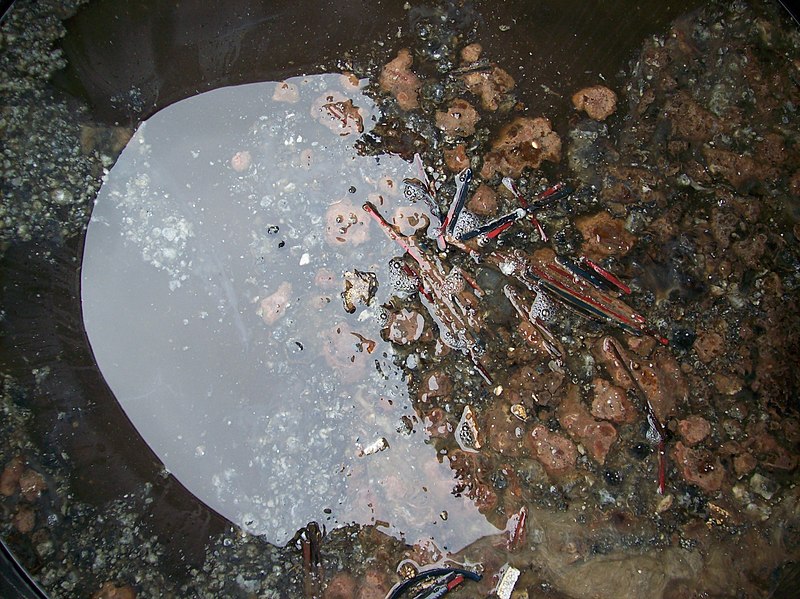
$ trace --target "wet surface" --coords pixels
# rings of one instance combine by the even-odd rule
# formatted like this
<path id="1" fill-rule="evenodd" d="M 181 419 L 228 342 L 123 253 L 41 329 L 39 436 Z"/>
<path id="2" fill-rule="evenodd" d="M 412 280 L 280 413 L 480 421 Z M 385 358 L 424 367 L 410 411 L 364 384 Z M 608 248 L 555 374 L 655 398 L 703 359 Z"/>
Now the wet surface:
<path id="1" fill-rule="evenodd" d="M 43 1 L 4 24 L 3 69 L 8 144 L 3 209 L 3 310 L 2 534 L 53 595 L 230 596 L 380 597 L 423 567 L 456 566 L 484 576 L 462 584 L 453 596 L 559 596 L 790 596 L 798 555 L 797 453 L 798 225 L 797 28 L 774 2 L 760 1 L 695 5 L 568 3 L 380 6 L 367 27 L 351 27 L 370 10 L 353 2 L 311 17 L 280 6 L 280 21 L 235 5 L 219 19 L 188 2 L 176 8 L 91 3 L 70 22 L 63 55 L 48 52 L 70 11 Z M 417 223 L 447 212 L 465 166 L 473 172 L 460 232 L 512 211 L 563 180 L 573 191 L 491 239 L 437 247 L 436 232 L 414 231 Z M 318 45 L 302 44 L 290 69 L 269 43 L 277 22 L 318 33 Z M 111 169 L 94 210 L 84 265 L 85 339 L 77 287 L 83 237 L 103 169 Z M 303 73 L 338 73 L 285 86 L 197 93 L 220 85 L 281 79 Z M 614 276 L 610 291 L 593 292 L 582 255 Z M 415 177 L 412 205 L 402 195 L 404 177 Z M 61 94 L 67 88 L 90 102 L 94 111 Z M 361 96 L 344 72 L 369 81 Z M 419 152 L 432 186 L 410 160 Z M 294 506 L 297 521 L 268 502 Z M 111 390 L 93 363 L 88 340 Z"/>
<path id="2" fill-rule="evenodd" d="M 468 500 L 452 497 L 452 474 L 427 444 L 417 416 L 412 410 L 393 348 L 379 337 L 390 288 L 386 270 L 393 251 L 352 198 L 370 196 L 387 210 L 400 207 L 400 186 L 410 166 L 396 157 L 359 157 L 353 146 L 361 128 L 369 130 L 377 118 L 375 106 L 348 77 L 328 75 L 220 89 L 175 104 L 147 120 L 137 131 L 107 177 L 97 199 L 87 233 L 82 266 L 83 315 L 89 341 L 101 372 L 132 422 L 172 474 L 203 501 L 251 533 L 283 546 L 308 521 L 326 522 L 329 528 L 348 523 L 380 523 L 412 543 L 432 538 L 439 547 L 456 550 L 497 529 L 486 524 Z M 353 269 L 380 274 L 378 293 L 347 314 L 342 301 L 344 273 Z M 339 106 L 349 102 L 354 116 L 342 116 Z M 442 530 L 441 512 L 449 514 L 447 527 Z"/>

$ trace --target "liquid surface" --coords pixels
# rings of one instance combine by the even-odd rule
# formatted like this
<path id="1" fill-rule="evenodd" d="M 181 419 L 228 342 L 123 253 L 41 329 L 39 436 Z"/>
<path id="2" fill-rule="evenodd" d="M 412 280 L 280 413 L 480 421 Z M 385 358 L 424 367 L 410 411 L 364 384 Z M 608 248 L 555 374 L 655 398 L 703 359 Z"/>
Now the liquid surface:
<path id="1" fill-rule="evenodd" d="M 376 107 L 351 80 L 334 74 L 219 89 L 173 104 L 142 124 L 108 175 L 98 196 L 87 234 L 82 275 L 84 323 L 99 367 L 125 412 L 169 471 L 201 500 L 248 531 L 281 545 L 310 520 L 329 526 L 376 523 L 410 543 L 432 539 L 438 547 L 455 550 L 495 530 L 467 499 L 453 495 L 453 471 L 439 460 L 411 406 L 391 346 L 380 338 L 381 303 L 389 296 L 387 263 L 400 248 L 387 241 L 360 206 L 367 198 L 381 205 L 385 214 L 406 203 L 401 196 L 402 178 L 414 176 L 413 167 L 395 156 L 359 157 L 353 143 L 377 120 Z M 379 283 L 375 298 L 348 315 L 342 299 L 344 273 L 355 270 L 376 273 Z"/>

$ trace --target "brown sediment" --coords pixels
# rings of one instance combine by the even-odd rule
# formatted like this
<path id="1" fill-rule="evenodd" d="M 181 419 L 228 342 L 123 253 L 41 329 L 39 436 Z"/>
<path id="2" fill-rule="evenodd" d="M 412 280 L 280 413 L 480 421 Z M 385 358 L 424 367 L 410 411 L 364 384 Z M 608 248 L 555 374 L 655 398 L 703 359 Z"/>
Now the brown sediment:
<path id="1" fill-rule="evenodd" d="M 341 244 L 359 245 L 365 242 L 369 236 L 368 220 L 364 211 L 350 200 L 343 199 L 333 202 L 329 207 L 325 215 L 326 223 L 325 236 L 328 243 L 334 246 Z"/>
<path id="2" fill-rule="evenodd" d="M 407 345 L 419 341 L 425 332 L 425 318 L 418 312 L 404 308 L 398 311 L 390 313 L 385 329 L 387 339 L 393 343 L 400 345 Z M 426 336 L 428 339 L 432 338 L 431 334 Z"/>
<path id="3" fill-rule="evenodd" d="M 701 416 L 697 415 L 693 415 L 678 422 L 678 430 L 686 445 L 691 447 L 703 441 L 711 432 L 711 427 L 708 421 Z"/>
<path id="4" fill-rule="evenodd" d="M 413 62 L 412 55 L 408 49 L 401 49 L 395 58 L 384 66 L 379 79 L 379 84 L 382 90 L 391 93 L 402 110 L 412 110 L 418 107 L 418 95 L 421 85 L 419 78 L 410 68 Z"/>
<path id="5" fill-rule="evenodd" d="M 716 358 L 721 356 L 725 350 L 725 340 L 719 332 L 711 330 L 712 331 L 705 331 L 698 335 L 693 345 L 694 350 L 703 363 L 708 363 Z"/>
<path id="6" fill-rule="evenodd" d="M 20 505 L 17 512 L 12 519 L 12 524 L 19 533 L 27 534 L 33 531 L 36 523 L 36 515 L 34 510 L 31 506 L 25 505 Z"/>
<path id="7" fill-rule="evenodd" d="M 97 592 L 92 595 L 92 599 L 136 599 L 137 594 L 132 586 L 119 584 L 112 582 L 105 582 Z"/>
<path id="8" fill-rule="evenodd" d="M 482 46 L 478 43 L 473 43 L 462 48 L 460 55 L 462 63 L 462 70 L 466 71 L 461 77 L 465 85 L 470 92 L 481 98 L 481 105 L 484 110 L 495 111 L 505 102 L 508 107 L 514 100 L 507 95 L 515 86 L 515 81 L 506 71 L 495 64 L 488 64 L 479 61 L 482 51 Z"/>
<path id="9" fill-rule="evenodd" d="M 367 569 L 361 580 L 356 599 L 384 599 L 388 593 L 390 588 L 389 580 L 387 574 L 376 567 L 372 567 Z"/>
<path id="10" fill-rule="evenodd" d="M 617 164 L 610 164 L 605 168 L 603 185 L 599 192 L 599 196 L 607 206 L 618 203 L 626 205 L 655 202 L 661 205 L 665 202 L 664 195 L 660 188 L 664 187 L 663 174 L 654 169 L 641 166 L 637 166 Z"/>
<path id="11" fill-rule="evenodd" d="M 19 489 L 21 476 L 25 468 L 25 460 L 20 456 L 14 456 L 5 466 L 0 477 L 0 493 L 7 497 L 14 495 Z"/>
<path id="12" fill-rule="evenodd" d="M 326 585 L 323 595 L 324 599 L 354 599 L 357 589 L 357 581 L 349 572 L 338 572 Z"/>
<path id="13" fill-rule="evenodd" d="M 601 85 L 597 85 L 581 89 L 572 96 L 572 103 L 576 110 L 585 112 L 591 118 L 599 121 L 603 121 L 616 111 L 617 95 L 610 89 Z"/>
<path id="14" fill-rule="evenodd" d="M 563 373 L 549 369 L 546 365 L 531 362 L 523 365 L 512 372 L 507 384 L 509 393 L 516 394 L 521 398 L 531 398 L 534 403 L 541 406 L 554 406 L 558 404 L 563 392 L 561 388 L 565 378 Z"/>
<path id="15" fill-rule="evenodd" d="M 593 396 L 591 412 L 594 417 L 617 423 L 629 423 L 634 421 L 639 417 L 635 408 L 628 399 L 624 389 L 611 383 L 605 379 L 597 377 L 592 380 L 593 390 Z"/>
<path id="16" fill-rule="evenodd" d="M 458 144 L 452 148 L 445 148 L 443 152 L 446 165 L 449 171 L 455 173 L 460 172 L 471 164 L 466 154 L 465 144 Z"/>
<path id="17" fill-rule="evenodd" d="M 589 411 L 581 401 L 579 389 L 576 385 L 570 385 L 565 398 L 560 404 L 557 410 L 557 416 L 560 424 L 574 439 L 582 444 L 593 459 L 600 464 L 604 464 L 607 455 L 617 438 L 617 432 L 613 425 L 608 422 L 597 421 L 590 415 Z"/>
<path id="18" fill-rule="evenodd" d="M 515 88 L 515 82 L 509 73 L 496 65 L 492 65 L 487 68 L 464 74 L 462 77 L 465 85 L 470 92 L 481 98 L 481 106 L 484 110 L 495 111 L 499 108 L 509 92 Z"/>
<path id="19" fill-rule="evenodd" d="M 556 433 L 551 432 L 544 426 L 536 425 L 526 439 L 527 443 L 533 456 L 541 463 L 550 475 L 560 475 L 568 473 L 574 469 L 578 453 L 576 447 L 569 439 Z"/>
<path id="20" fill-rule="evenodd" d="M 628 253 L 634 244 L 634 236 L 626 230 L 624 221 L 614 218 L 604 210 L 596 214 L 577 219 L 576 225 L 583 237 L 582 253 L 593 260 L 598 261 L 609 256 L 623 256 Z"/>
<path id="21" fill-rule="evenodd" d="M 714 456 L 709 450 L 688 448 L 680 440 L 675 444 L 672 454 L 673 458 L 685 480 L 690 483 L 696 485 L 706 492 L 713 492 L 719 490 L 723 483 L 726 472 L 718 457 Z"/>
<path id="22" fill-rule="evenodd" d="M 278 102 L 296 103 L 299 99 L 299 91 L 296 84 L 284 81 L 276 84 L 272 99 Z"/>
<path id="23" fill-rule="evenodd" d="M 524 446 L 522 440 L 523 430 L 518 419 L 511 414 L 509 405 L 502 401 L 496 401 L 486 414 L 485 419 L 486 441 L 489 449 L 505 456 L 518 457 L 524 453 Z"/>
<path id="24" fill-rule="evenodd" d="M 657 348 L 649 358 L 634 356 L 612 337 L 606 337 L 598 342 L 595 348 L 595 357 L 610 375 L 615 385 L 625 389 L 633 389 L 642 394 L 642 400 L 650 403 L 655 414 L 663 424 L 676 408 L 684 403 L 688 395 L 687 383 L 677 362 L 668 349 L 661 347 Z"/>
<path id="25" fill-rule="evenodd" d="M 480 120 L 480 116 L 473 106 L 467 101 L 462 99 L 455 99 L 449 105 L 446 111 L 437 111 L 435 115 L 435 120 L 436 126 L 446 134 L 455 137 L 469 137 L 475 133 L 475 125 Z"/>
<path id="26" fill-rule="evenodd" d="M 466 46 L 461 50 L 460 55 L 462 62 L 468 64 L 478 61 L 482 52 L 482 48 L 481 44 L 477 43 L 471 43 Z"/>
<path id="27" fill-rule="evenodd" d="M 26 501 L 33 502 L 38 499 L 48 487 L 42 474 L 31 468 L 26 468 L 19 477 L 19 487 L 21 495 Z"/>
<path id="28" fill-rule="evenodd" d="M 480 184 L 472 196 L 468 201 L 467 207 L 470 211 L 480 216 L 496 216 L 498 208 L 498 201 L 497 194 L 492 188 L 485 184 Z"/>
<path id="29" fill-rule="evenodd" d="M 484 157 L 484 163 L 480 172 L 482 178 L 489 179 L 496 173 L 514 178 L 519 178 L 525 168 L 537 169 L 544 161 L 556 163 L 560 161 L 561 151 L 561 140 L 558 134 L 552 130 L 550 121 L 542 117 L 533 118 L 519 117 L 501 130 L 499 135 L 492 144 L 492 148 Z"/>

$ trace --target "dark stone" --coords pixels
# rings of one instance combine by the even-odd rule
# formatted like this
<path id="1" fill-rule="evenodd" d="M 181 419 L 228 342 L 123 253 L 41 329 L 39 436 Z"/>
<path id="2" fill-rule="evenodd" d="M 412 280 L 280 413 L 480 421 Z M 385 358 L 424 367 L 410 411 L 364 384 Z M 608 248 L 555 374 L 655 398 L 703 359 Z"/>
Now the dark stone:
<path id="1" fill-rule="evenodd" d="M 629 452 L 635 459 L 643 460 L 649 456 L 652 452 L 652 448 L 648 445 L 644 443 L 639 443 L 629 448 Z"/>
<path id="2" fill-rule="evenodd" d="M 694 331 L 687 329 L 675 329 L 672 334 L 672 338 L 670 342 L 672 346 L 682 350 L 687 351 L 691 349 L 697 335 Z"/>

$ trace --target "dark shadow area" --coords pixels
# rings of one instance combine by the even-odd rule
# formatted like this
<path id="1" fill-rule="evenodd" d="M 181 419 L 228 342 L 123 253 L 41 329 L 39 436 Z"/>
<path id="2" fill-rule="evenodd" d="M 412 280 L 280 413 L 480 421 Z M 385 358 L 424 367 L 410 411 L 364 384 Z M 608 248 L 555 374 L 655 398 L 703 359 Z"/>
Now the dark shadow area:
<path id="1" fill-rule="evenodd" d="M 282 0 L 264 3 L 235 0 L 221 7 L 196 0 L 173 3 L 100 0 L 89 5 L 66 24 L 69 32 L 62 45 L 69 65 L 59 84 L 88 100 L 97 118 L 112 122 L 134 122 L 175 101 L 218 87 L 318 73 L 338 65 L 363 66 L 369 53 L 379 52 L 384 59 L 408 42 L 428 12 L 422 5 L 405 11 L 403 1 L 356 2 L 344 0 L 316 5 Z M 450 11 L 456 27 L 477 18 L 481 40 L 492 59 L 501 61 L 518 81 L 522 100 L 535 112 L 563 112 L 557 108 L 565 92 L 602 77 L 613 79 L 645 38 L 660 30 L 675 17 L 702 4 L 696 0 L 673 2 L 523 1 L 481 2 L 459 4 Z"/>

